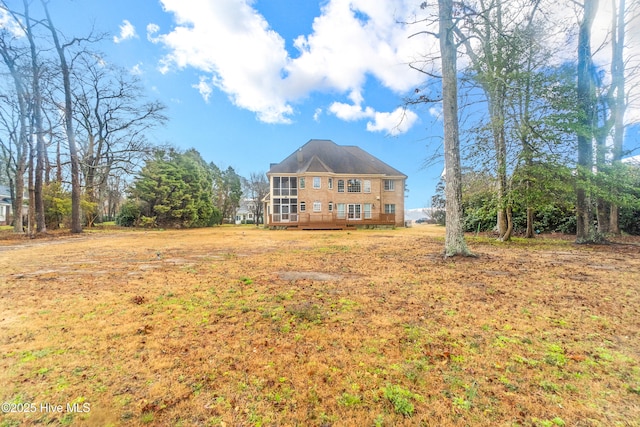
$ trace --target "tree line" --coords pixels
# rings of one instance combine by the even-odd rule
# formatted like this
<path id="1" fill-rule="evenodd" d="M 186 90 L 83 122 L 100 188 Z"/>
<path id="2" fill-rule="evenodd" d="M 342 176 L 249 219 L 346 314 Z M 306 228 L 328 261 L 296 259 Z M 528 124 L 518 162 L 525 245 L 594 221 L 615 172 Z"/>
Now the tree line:
<path id="1" fill-rule="evenodd" d="M 437 11 L 425 18 L 411 23 L 422 27 L 415 35 L 437 36 L 440 44 L 440 76 L 433 70 L 437 60 L 427 55 L 411 67 L 431 76 L 441 77 L 441 92 L 429 87 L 418 89 L 408 102 L 414 104 L 441 102 L 443 107 L 445 180 L 433 202 L 446 211 L 447 231 L 445 253 L 450 256 L 469 253 L 462 233 L 473 228 L 496 228 L 500 240 L 509 240 L 518 227 L 529 238 L 537 231 L 552 229 L 541 225 L 552 211 L 559 221 L 574 217 L 563 229 L 575 232 L 578 243 L 598 242 L 610 233 L 621 233 L 620 220 L 631 212 L 638 212 L 640 196 L 637 168 L 621 163 L 625 155 L 625 113 L 634 93 L 627 84 L 628 76 L 638 71 L 638 60 L 627 54 L 626 36 L 629 28 L 640 20 L 640 6 L 636 1 L 628 5 L 625 0 L 612 0 L 609 33 L 603 46 L 593 46 L 592 28 L 599 1 L 595 0 L 572 1 L 563 6 L 574 10 L 576 18 L 558 19 L 558 3 L 546 0 L 522 1 L 488 0 L 438 0 Z M 595 64 L 592 51 L 610 51 L 608 63 Z M 437 6 L 430 2 L 422 2 L 421 9 L 429 11 Z M 461 61 L 467 64 L 460 72 L 456 65 Z M 573 53 L 566 51 L 573 41 Z M 626 223 L 627 230 L 638 226 Z M 464 114 L 459 113 L 460 106 L 464 106 Z"/>
<path id="2" fill-rule="evenodd" d="M 0 19 L 4 23 L 0 31 L 0 89 L 0 182 L 10 188 L 14 231 L 32 236 L 65 225 L 73 232 L 81 232 L 84 227 L 116 218 L 124 225 L 191 227 L 218 224 L 232 219 L 243 195 L 252 199 L 253 217 L 259 220 L 262 216 L 262 199 L 268 190 L 265 173 L 252 173 L 248 179 L 239 176 L 231 167 L 221 171 L 214 163 L 206 163 L 195 150 L 180 152 L 174 148 L 154 146 L 148 139 L 148 133 L 166 122 L 165 107 L 160 101 L 148 99 L 137 76 L 113 63 L 95 47 L 108 35 L 94 32 L 81 36 L 63 34 L 54 24 L 47 0 L 24 0 L 14 9 L 0 0 Z M 28 206 L 28 213 L 22 216 L 23 206 Z M 141 172 L 130 182 L 135 171 Z"/>
<path id="3" fill-rule="evenodd" d="M 83 36 L 66 37 L 54 24 L 47 0 L 33 1 L 23 0 L 21 7 L 11 8 L 4 2 L 0 2 L 0 13 L 5 23 L 0 30 L 0 55 L 2 59 L 0 109 L 0 178 L 10 189 L 14 215 L 13 222 L 15 232 L 26 232 L 30 235 L 46 232 L 49 227 L 57 227 L 62 216 L 68 216 L 71 232 L 81 232 L 83 227 L 113 214 L 126 185 L 122 171 L 128 172 L 139 166 L 151 153 L 153 148 L 146 136 L 149 130 L 164 123 L 167 119 L 164 114 L 165 106 L 158 101 L 146 99 L 139 78 L 110 62 L 104 54 L 93 47 L 107 35 L 93 32 Z M 24 205 L 29 206 L 26 218 L 21 215 Z M 29 200 L 24 201 L 25 183 Z"/>

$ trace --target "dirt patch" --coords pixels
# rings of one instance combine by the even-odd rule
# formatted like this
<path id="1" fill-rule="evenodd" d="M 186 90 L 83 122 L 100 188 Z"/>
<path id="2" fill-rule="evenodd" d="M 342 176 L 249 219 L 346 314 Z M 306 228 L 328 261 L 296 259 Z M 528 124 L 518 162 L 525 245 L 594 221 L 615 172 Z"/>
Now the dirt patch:
<path id="1" fill-rule="evenodd" d="M 315 281 L 327 281 L 338 280 L 343 279 L 341 275 L 319 272 L 295 272 L 292 271 L 288 272 L 279 272 L 278 275 L 280 279 L 290 281 L 294 281 L 304 279 Z"/>

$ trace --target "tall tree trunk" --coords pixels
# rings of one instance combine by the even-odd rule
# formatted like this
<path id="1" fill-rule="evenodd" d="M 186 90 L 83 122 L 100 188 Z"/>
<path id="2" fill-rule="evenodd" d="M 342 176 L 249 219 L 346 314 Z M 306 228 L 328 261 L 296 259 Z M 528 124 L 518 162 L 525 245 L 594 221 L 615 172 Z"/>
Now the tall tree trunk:
<path id="1" fill-rule="evenodd" d="M 43 134 L 42 115 L 42 96 L 40 86 L 40 67 L 38 63 L 37 52 L 31 25 L 28 0 L 23 0 L 25 12 L 26 35 L 30 46 L 32 70 L 32 87 L 34 127 L 36 139 L 36 159 L 34 197 L 36 221 L 36 229 L 38 233 L 46 233 L 46 226 L 43 197 L 43 180 L 46 150 Z"/>
<path id="2" fill-rule="evenodd" d="M 625 0 L 618 0 L 619 4 L 616 9 L 616 0 L 612 0 L 612 67 L 612 84 L 616 89 L 613 112 L 614 118 L 614 126 L 612 154 L 612 162 L 614 166 L 619 165 L 621 161 L 625 129 L 624 122 L 624 117 L 626 108 L 625 89 L 625 68 L 623 55 L 624 51 L 626 25 L 625 20 L 626 3 Z M 619 221 L 619 210 L 617 204 L 613 203 L 610 206 L 610 218 L 609 230 L 611 233 L 620 234 Z"/>
<path id="3" fill-rule="evenodd" d="M 454 26 L 452 17 L 453 11 L 453 0 L 438 0 L 439 12 L 439 38 L 442 66 L 442 75 L 444 138 L 445 170 L 446 224 L 445 249 L 445 256 L 449 257 L 457 255 L 470 255 L 464 236 L 462 224 L 462 187 L 459 140 L 458 108 L 457 91 L 457 51 L 453 36 Z"/>
<path id="4" fill-rule="evenodd" d="M 29 160 L 28 183 L 28 196 L 29 200 L 28 211 L 28 218 L 27 235 L 31 238 L 35 237 L 35 197 L 34 174 L 34 164 L 35 150 L 32 141 L 29 146 Z"/>
<path id="5" fill-rule="evenodd" d="M 576 240 L 579 244 L 592 242 L 594 237 L 592 232 L 591 217 L 591 202 L 589 196 L 593 163 L 593 119 L 595 112 L 595 87 L 592 74 L 593 62 L 591 55 L 591 29 L 598 5 L 598 0 L 584 0 L 584 15 L 580 24 L 580 30 L 578 36 L 578 85 L 577 89 L 578 105 L 582 115 L 578 132 L 578 172 L 576 190 Z"/>
<path id="6" fill-rule="evenodd" d="M 530 207 L 527 207 L 526 210 L 527 221 L 525 238 L 533 238 L 534 236 L 534 229 L 533 225 L 534 217 L 534 209 Z"/>
<path id="7" fill-rule="evenodd" d="M 513 229 L 512 218 L 508 212 L 511 208 L 508 193 L 507 160 L 507 156 L 505 132 L 505 112 L 504 99 L 506 91 L 502 82 L 497 82 L 498 87 L 494 88 L 489 94 L 490 102 L 490 112 L 496 156 L 497 168 L 498 196 L 498 224 L 499 240 L 504 241 L 509 241 L 511 237 L 511 233 Z"/>
<path id="8" fill-rule="evenodd" d="M 576 239 L 577 243 L 585 243 L 592 242 L 594 238 L 591 222 L 591 210 L 589 194 L 589 188 L 591 180 L 593 161 L 593 151 L 592 147 L 593 133 L 593 120 L 595 108 L 595 90 L 592 72 L 593 64 L 591 50 L 591 29 L 597 8 L 598 0 L 584 0 L 584 15 L 579 27 L 578 50 L 577 87 L 578 106 L 582 115 L 577 136 L 578 142 L 577 180 L 576 193 L 577 198 L 576 209 L 577 228 Z"/>
<path id="9" fill-rule="evenodd" d="M 61 151 L 61 142 L 59 138 L 57 139 L 56 150 L 56 180 L 58 183 L 62 183 L 62 172 Z"/>
<path id="10" fill-rule="evenodd" d="M 609 173 L 606 163 L 607 145 L 606 147 L 607 138 L 611 126 L 609 124 L 606 116 L 607 110 L 606 102 L 602 101 L 601 106 L 603 118 L 603 123 L 595 123 L 594 125 L 596 140 L 596 169 L 598 174 L 605 174 Z M 610 204 L 603 196 L 599 195 L 596 198 L 596 210 L 597 230 L 600 236 L 604 236 L 609 233 L 610 217 Z"/>
<path id="11" fill-rule="evenodd" d="M 72 209 L 71 228 L 72 233 L 82 233 L 81 210 L 81 196 L 80 169 L 78 152 L 73 128 L 72 115 L 73 114 L 70 78 L 70 71 L 66 59 L 64 47 L 60 43 L 58 36 L 57 30 L 53 23 L 48 9 L 46 0 L 41 0 L 44 8 L 49 28 L 51 32 L 55 47 L 59 57 L 62 75 L 65 98 L 64 118 L 66 135 L 68 140 L 71 164 Z"/>

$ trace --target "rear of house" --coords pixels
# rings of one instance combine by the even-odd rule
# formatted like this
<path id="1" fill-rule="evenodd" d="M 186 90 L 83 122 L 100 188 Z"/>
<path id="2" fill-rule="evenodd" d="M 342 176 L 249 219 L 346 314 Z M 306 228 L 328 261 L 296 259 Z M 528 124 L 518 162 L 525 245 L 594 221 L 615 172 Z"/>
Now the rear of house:
<path id="1" fill-rule="evenodd" d="M 404 226 L 404 190 L 407 176 L 356 146 L 340 146 L 329 140 L 311 140 L 280 163 L 272 165 L 267 175 L 270 183 L 270 194 L 264 199 L 267 225 L 271 227 L 279 227 L 309 229 L 339 229 L 348 227 L 385 225 L 392 226 Z"/>

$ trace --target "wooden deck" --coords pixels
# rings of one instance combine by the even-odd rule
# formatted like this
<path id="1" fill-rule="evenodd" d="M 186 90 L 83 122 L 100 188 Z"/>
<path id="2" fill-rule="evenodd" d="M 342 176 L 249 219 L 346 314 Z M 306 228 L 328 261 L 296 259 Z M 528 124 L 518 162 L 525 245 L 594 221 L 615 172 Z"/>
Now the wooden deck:
<path id="1" fill-rule="evenodd" d="M 339 218 L 334 214 L 298 214 L 295 221 L 282 221 L 274 222 L 273 215 L 269 215 L 269 220 L 268 225 L 270 228 L 287 229 L 312 230 L 342 230 L 360 227 L 375 226 L 395 226 L 395 214 L 381 214 L 371 218 L 363 219 L 353 219 Z"/>

